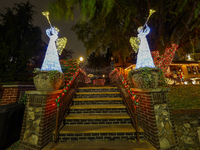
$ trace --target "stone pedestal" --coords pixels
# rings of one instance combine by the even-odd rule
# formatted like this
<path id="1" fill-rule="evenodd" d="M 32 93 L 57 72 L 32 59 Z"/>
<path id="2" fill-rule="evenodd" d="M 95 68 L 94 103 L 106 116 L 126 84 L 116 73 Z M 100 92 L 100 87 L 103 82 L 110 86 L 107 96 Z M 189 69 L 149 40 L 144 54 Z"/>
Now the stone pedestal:
<path id="1" fill-rule="evenodd" d="M 56 110 L 57 106 L 53 106 L 53 103 L 55 103 L 56 96 L 60 94 L 62 90 L 59 90 L 55 91 L 26 91 L 27 99 L 24 116 L 22 128 L 21 133 L 19 150 L 40 150 L 50 142 L 53 140 L 53 136 L 52 132 L 55 130 L 56 120 Z"/>
<path id="2" fill-rule="evenodd" d="M 2 86 L 4 90 L 3 93 L 1 104 L 1 105 L 5 105 L 10 103 L 14 103 L 18 101 L 20 97 L 20 94 L 24 94 L 25 92 L 25 91 L 30 90 L 28 91 L 33 90 L 35 90 L 36 89 L 34 85 L 4 85 Z M 24 93 L 22 93 L 23 91 Z"/>
<path id="3" fill-rule="evenodd" d="M 166 96 L 167 91 L 163 92 L 162 91 L 162 90 L 158 88 L 156 89 L 150 89 L 146 90 L 133 88 L 131 90 L 135 92 L 136 96 L 139 100 L 138 115 L 138 123 L 140 127 L 144 130 L 144 138 L 149 142 L 156 148 L 159 150 L 174 150 L 178 149 L 178 141 L 175 129 L 174 122 L 172 115 L 172 110 L 168 100 Z"/>

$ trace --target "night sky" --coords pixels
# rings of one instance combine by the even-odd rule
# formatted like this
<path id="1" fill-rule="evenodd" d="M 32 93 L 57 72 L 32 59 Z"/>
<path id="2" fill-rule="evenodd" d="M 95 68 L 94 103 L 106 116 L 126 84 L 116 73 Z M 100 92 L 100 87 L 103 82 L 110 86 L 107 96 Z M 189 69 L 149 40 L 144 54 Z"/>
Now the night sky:
<path id="1" fill-rule="evenodd" d="M 78 16 L 76 19 L 74 16 L 74 21 L 70 21 L 70 19 L 68 22 L 64 21 L 53 21 L 51 18 L 51 13 L 50 16 L 50 20 L 53 26 L 55 26 L 60 30 L 59 34 L 59 38 L 65 37 L 67 38 L 67 42 L 66 47 L 73 50 L 74 52 L 73 58 L 79 59 L 78 58 L 81 56 L 83 56 L 85 61 L 83 62 L 86 63 L 86 56 L 85 49 L 83 45 L 77 38 L 76 34 L 71 29 L 70 31 L 71 26 L 75 24 L 78 20 Z M 30 0 L 30 3 L 36 7 L 36 8 L 33 9 L 38 13 L 34 15 L 34 20 L 33 24 L 38 26 L 41 28 L 42 32 L 42 37 L 44 42 L 48 44 L 49 39 L 46 34 L 45 31 L 46 29 L 50 27 L 47 20 L 42 14 L 42 12 L 47 10 L 47 7 L 50 1 L 51 2 L 54 0 Z M 0 0 L 0 9 L 4 11 L 2 12 L 5 12 L 4 7 L 8 7 L 12 8 L 14 5 L 14 3 L 26 2 L 29 0 Z"/>

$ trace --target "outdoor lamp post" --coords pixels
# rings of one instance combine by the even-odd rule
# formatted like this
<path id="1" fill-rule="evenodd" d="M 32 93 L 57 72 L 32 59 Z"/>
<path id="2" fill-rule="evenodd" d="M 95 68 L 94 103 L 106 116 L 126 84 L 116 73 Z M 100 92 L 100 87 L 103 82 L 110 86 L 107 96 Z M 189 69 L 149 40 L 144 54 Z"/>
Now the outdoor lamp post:
<path id="1" fill-rule="evenodd" d="M 83 57 L 80 57 L 79 60 L 80 61 L 79 66 L 81 68 L 83 68 Z"/>
<path id="2" fill-rule="evenodd" d="M 115 66 L 114 65 L 114 59 L 115 58 L 111 57 L 111 70 L 114 70 Z"/>

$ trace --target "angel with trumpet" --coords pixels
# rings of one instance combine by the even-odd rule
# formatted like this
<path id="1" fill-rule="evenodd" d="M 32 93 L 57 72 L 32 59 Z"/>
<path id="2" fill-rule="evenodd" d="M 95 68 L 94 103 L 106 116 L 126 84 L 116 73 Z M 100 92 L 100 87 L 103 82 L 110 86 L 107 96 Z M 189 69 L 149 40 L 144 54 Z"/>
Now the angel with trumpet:
<path id="1" fill-rule="evenodd" d="M 46 33 L 47 35 L 50 39 L 45 56 L 44 61 L 42 65 L 41 71 L 42 70 L 44 71 L 57 70 L 62 73 L 62 70 L 60 65 L 58 53 L 62 54 L 61 53 L 64 48 L 66 44 L 67 40 L 64 36 L 64 38 L 59 38 L 58 40 L 58 34 L 59 30 L 55 27 L 52 27 L 51 23 L 49 19 L 49 12 L 42 12 L 42 13 L 47 19 L 50 25 L 50 28 L 46 30 Z"/>
<path id="2" fill-rule="evenodd" d="M 141 26 L 137 29 L 138 33 L 138 37 L 131 37 L 130 40 L 131 45 L 135 51 L 135 52 L 137 52 L 136 50 L 139 48 L 138 52 L 136 65 L 135 69 L 146 67 L 155 68 L 155 66 L 151 55 L 149 45 L 146 36 L 147 35 L 149 34 L 150 30 L 149 26 L 147 24 L 148 20 L 150 17 L 155 11 L 155 10 L 150 9 L 150 12 L 146 22 L 145 22 L 144 26 Z"/>

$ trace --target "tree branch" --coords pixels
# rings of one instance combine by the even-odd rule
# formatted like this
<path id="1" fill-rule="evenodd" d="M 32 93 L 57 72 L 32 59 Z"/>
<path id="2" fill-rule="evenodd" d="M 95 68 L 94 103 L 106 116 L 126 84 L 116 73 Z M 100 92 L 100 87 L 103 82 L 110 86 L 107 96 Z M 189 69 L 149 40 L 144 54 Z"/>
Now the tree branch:
<path id="1" fill-rule="evenodd" d="M 115 3 L 118 7 L 119 8 L 123 11 L 124 14 L 125 12 L 115 0 Z M 137 20 L 131 16 L 130 17 L 130 18 L 137 22 L 140 26 L 141 26 L 141 25 L 138 20 Z"/>

